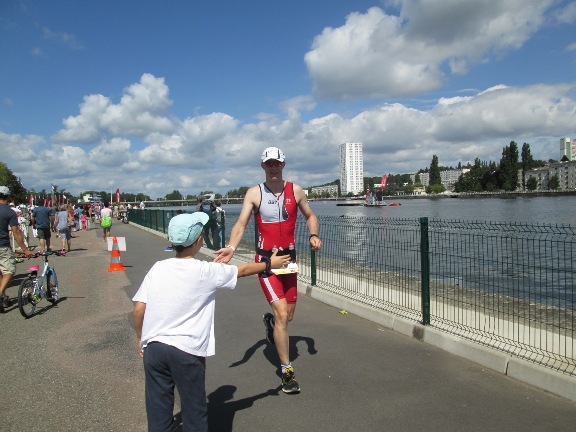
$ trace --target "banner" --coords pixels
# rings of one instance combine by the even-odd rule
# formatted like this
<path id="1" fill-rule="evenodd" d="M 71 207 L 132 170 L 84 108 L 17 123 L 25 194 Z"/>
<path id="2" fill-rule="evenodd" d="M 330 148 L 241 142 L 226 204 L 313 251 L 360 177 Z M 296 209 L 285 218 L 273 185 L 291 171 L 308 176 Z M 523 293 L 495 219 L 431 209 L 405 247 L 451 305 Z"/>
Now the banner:
<path id="1" fill-rule="evenodd" d="M 116 203 L 119 204 L 120 202 L 120 191 L 118 188 L 116 191 Z"/>
<path id="2" fill-rule="evenodd" d="M 382 188 L 385 188 L 386 186 L 387 179 L 387 175 L 384 175 L 381 180 Z"/>

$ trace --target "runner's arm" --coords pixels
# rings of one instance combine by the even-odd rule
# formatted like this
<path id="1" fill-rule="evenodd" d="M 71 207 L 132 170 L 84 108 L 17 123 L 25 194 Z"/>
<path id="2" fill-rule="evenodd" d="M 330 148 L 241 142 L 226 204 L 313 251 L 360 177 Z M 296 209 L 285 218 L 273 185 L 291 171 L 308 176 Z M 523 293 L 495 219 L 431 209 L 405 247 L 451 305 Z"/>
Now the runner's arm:
<path id="1" fill-rule="evenodd" d="M 307 226 L 310 234 L 309 240 L 312 250 L 318 250 L 322 247 L 322 243 L 319 236 L 319 222 L 317 217 L 313 210 L 312 210 L 304 192 L 300 186 L 294 183 L 294 192 L 300 211 L 306 219 Z"/>
<path id="2" fill-rule="evenodd" d="M 254 186 L 248 190 L 245 196 L 240 214 L 236 223 L 232 229 L 228 245 L 214 252 L 216 256 L 214 260 L 216 262 L 228 263 L 234 255 L 234 252 L 242 240 L 246 227 L 250 219 L 252 212 L 260 198 L 260 190 L 258 186 Z"/>

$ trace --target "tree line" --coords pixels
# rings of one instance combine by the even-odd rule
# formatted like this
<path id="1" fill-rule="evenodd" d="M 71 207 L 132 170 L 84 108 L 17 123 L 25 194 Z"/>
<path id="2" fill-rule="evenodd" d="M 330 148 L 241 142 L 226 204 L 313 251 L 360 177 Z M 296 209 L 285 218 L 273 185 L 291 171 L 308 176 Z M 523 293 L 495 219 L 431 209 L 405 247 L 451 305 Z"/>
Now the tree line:
<path id="1" fill-rule="evenodd" d="M 485 162 L 476 157 L 474 164 L 463 165 L 459 163 L 457 169 L 467 168 L 469 171 L 461 175 L 454 185 L 454 192 L 514 191 L 520 187 L 534 191 L 537 187 L 537 180 L 533 177 L 526 180 L 525 175 L 527 171 L 539 167 L 545 166 L 546 162 L 532 159 L 529 143 L 524 143 L 520 153 L 516 142 L 511 141 L 509 145 L 504 147 L 499 163 L 492 161 Z M 363 195 L 368 188 L 379 195 L 395 195 L 399 193 L 410 194 L 417 188 L 422 187 L 420 174 L 429 173 L 429 184 L 426 188 L 427 193 L 440 193 L 445 191 L 441 181 L 441 171 L 456 168 L 439 166 L 438 156 L 433 155 L 430 166 L 417 172 L 413 181 L 410 174 L 388 174 L 385 188 L 373 186 L 381 183 L 382 177 L 364 177 L 364 190 L 356 195 Z M 19 178 L 15 176 L 5 163 L 0 162 L 0 184 L 9 186 L 14 201 L 22 203 L 28 202 L 30 195 L 41 198 L 51 197 L 52 191 L 25 189 Z M 179 190 L 174 190 L 158 200 L 174 200 L 197 201 L 202 195 L 214 193 L 211 191 L 200 191 L 198 195 L 190 194 L 184 196 Z M 65 189 L 56 190 L 56 194 L 71 201 L 81 200 L 84 195 L 95 195 L 100 196 L 102 200 L 107 200 L 110 195 L 110 191 L 85 191 L 73 200 Z M 135 193 L 120 192 L 120 202 L 129 202 L 152 201 L 149 195 L 141 193 Z M 215 192 L 216 199 L 235 198 L 243 198 L 250 187 L 244 186 L 235 189 L 231 189 L 224 195 Z M 556 189 L 560 186 L 558 176 L 552 176 L 547 184 L 550 189 Z M 341 196 L 340 180 L 313 187 L 336 185 L 338 190 L 338 196 Z M 331 196 L 327 191 L 319 194 L 309 194 L 310 198 L 327 198 Z M 111 202 L 116 199 L 113 194 Z M 551 159 L 547 162 L 557 162 Z M 348 196 L 355 195 L 350 192 Z"/>

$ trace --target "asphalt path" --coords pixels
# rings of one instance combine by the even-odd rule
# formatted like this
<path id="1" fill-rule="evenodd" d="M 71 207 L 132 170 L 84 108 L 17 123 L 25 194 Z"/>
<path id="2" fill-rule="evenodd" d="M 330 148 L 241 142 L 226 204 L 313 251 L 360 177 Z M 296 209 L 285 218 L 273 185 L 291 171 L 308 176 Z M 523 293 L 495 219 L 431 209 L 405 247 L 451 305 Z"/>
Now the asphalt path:
<path id="1" fill-rule="evenodd" d="M 343 315 L 336 309 L 300 294 L 295 320 L 289 326 L 291 357 L 302 392 L 294 396 L 281 393 L 276 351 L 265 342 L 262 315 L 269 309 L 255 277 L 241 278 L 235 291 L 218 292 L 216 307 L 216 355 L 207 360 L 207 390 L 210 422 L 212 431 L 486 431 L 575 431 L 576 403 L 525 384 L 351 314 Z M 99 229 L 74 233 L 71 252 L 65 258 L 51 257 L 50 261 L 58 271 L 61 299 L 55 307 L 43 301 L 38 315 L 24 320 L 16 305 L 0 316 L 1 354 L 0 431 L 145 431 L 144 378 L 131 319 L 132 298 L 152 263 L 172 255 L 165 251 L 167 239 L 132 226 L 115 222 L 111 234 L 125 238 L 127 247 L 120 255 L 126 271 L 108 272 L 111 257 Z M 40 259 L 18 264 L 18 274 L 7 292 L 14 299 L 26 266 Z M 174 413 L 178 419 L 179 407 L 177 402 Z"/>

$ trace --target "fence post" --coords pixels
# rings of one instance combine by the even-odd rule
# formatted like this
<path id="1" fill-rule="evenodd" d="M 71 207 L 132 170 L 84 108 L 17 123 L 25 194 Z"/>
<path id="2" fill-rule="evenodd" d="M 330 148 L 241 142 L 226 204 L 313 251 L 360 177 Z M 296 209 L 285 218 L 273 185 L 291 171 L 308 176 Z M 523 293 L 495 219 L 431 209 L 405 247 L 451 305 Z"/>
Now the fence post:
<path id="1" fill-rule="evenodd" d="M 317 277 L 316 256 L 316 251 L 312 250 L 311 251 L 311 284 L 312 286 L 316 286 L 317 282 Z"/>
<path id="2" fill-rule="evenodd" d="M 225 215 L 225 211 L 220 212 L 221 218 L 221 223 L 220 242 L 220 248 L 224 248 L 226 244 L 226 228 L 225 219 L 226 219 Z"/>
<path id="3" fill-rule="evenodd" d="M 430 269 L 429 250 L 428 221 L 428 217 L 420 217 L 421 239 L 420 243 L 421 265 L 421 296 L 422 324 L 425 325 L 430 325 Z"/>

